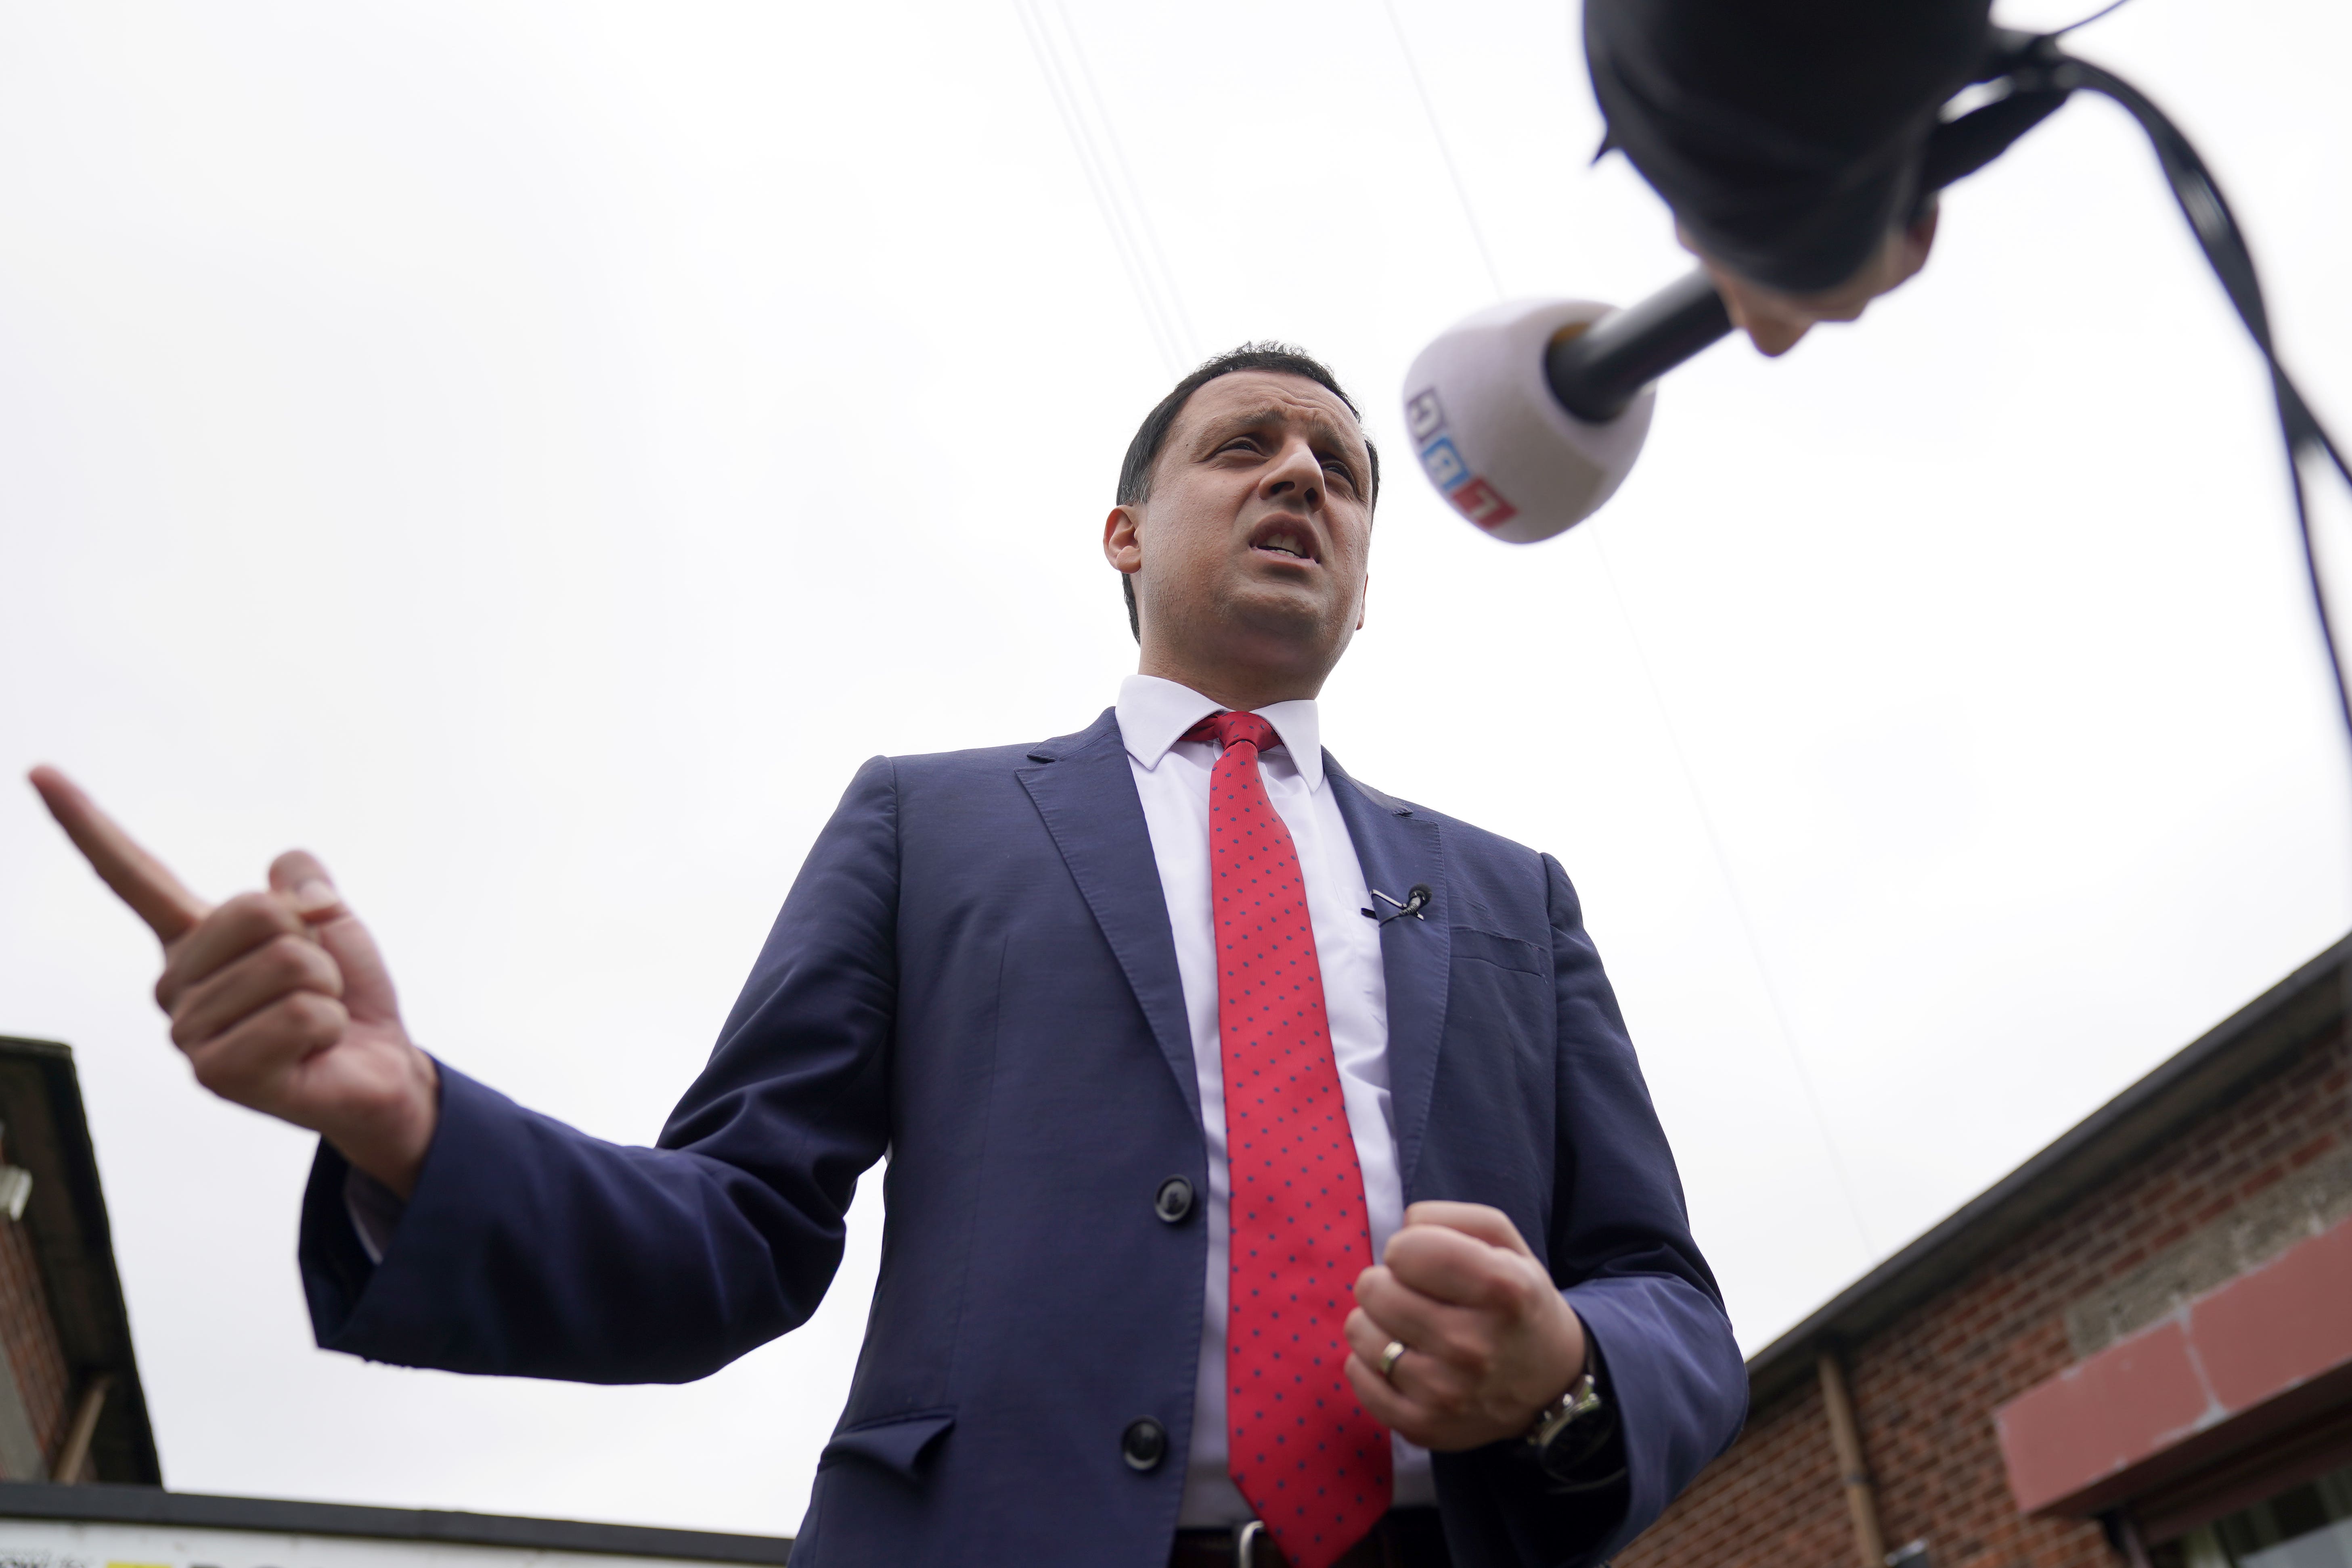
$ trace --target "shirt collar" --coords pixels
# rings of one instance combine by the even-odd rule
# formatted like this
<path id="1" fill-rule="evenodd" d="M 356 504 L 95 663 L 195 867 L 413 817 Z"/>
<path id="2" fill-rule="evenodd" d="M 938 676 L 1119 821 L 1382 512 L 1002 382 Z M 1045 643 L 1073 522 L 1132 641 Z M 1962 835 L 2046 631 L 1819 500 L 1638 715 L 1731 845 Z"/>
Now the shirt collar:
<path id="1" fill-rule="evenodd" d="M 1125 677 L 1120 685 L 1115 710 L 1127 752 L 1146 771 L 1155 770 L 1169 750 L 1199 721 L 1223 710 L 1218 703 L 1179 683 L 1160 678 L 1137 674 Z M 1291 762 L 1312 792 L 1320 788 L 1324 775 L 1317 703 L 1312 700 L 1296 700 L 1271 704 L 1255 711 L 1276 730 Z"/>

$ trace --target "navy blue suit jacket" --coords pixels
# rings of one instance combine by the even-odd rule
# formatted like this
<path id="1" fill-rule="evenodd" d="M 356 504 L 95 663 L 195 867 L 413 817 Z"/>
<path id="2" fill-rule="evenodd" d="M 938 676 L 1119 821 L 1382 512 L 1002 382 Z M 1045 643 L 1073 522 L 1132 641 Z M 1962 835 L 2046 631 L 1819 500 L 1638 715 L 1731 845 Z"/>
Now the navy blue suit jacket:
<path id="1" fill-rule="evenodd" d="M 1171 1549 L 1192 1416 L 1207 1237 L 1198 1204 L 1187 1224 L 1162 1223 L 1153 1197 L 1171 1174 L 1208 1185 L 1196 1080 L 1172 936 L 1143 814 L 1112 712 L 1082 732 L 1037 745 L 866 763 L 814 847 L 709 1061 L 652 1149 L 612 1146 L 534 1113 L 445 1067 L 441 1121 L 419 1182 L 379 1265 L 362 1254 L 343 1205 L 344 1165 L 323 1147 L 305 1201 L 301 1261 L 319 1342 L 378 1361 L 464 1372 L 617 1383 L 694 1380 L 808 1319 L 836 1271 L 855 1181 L 886 1154 L 886 1228 L 877 1289 L 847 1405 L 822 1461 L 793 1563 L 837 1568 L 988 1563 L 1160 1568 Z M 1570 884 L 1555 860 L 1361 785 L 1325 763 L 1370 886 L 1433 890 L 1427 915 L 1383 927 L 1393 1109 L 1405 1197 L 1480 1201 L 1506 1211 L 1549 1268 L 1601 1349 L 1622 1419 L 1630 1480 L 1597 1520 L 1592 1499 L 1549 1495 L 1515 1441 L 1433 1461 L 1453 1558 L 1465 1568 L 1595 1561 L 1639 1531 L 1737 1432 L 1747 1381 L 1716 1287 L 1691 1238 L 1675 1166 Z M 1122 1431 L 1146 1416 L 1167 1428 L 1168 1460 L 1140 1474 L 1122 1458 Z"/>

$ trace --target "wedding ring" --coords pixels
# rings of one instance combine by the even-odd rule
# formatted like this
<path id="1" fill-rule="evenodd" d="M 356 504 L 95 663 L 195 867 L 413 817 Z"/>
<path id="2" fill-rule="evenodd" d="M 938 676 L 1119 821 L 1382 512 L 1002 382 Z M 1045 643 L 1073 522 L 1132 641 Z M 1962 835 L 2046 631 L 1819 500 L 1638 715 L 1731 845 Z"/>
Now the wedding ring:
<path id="1" fill-rule="evenodd" d="M 1409 1348 L 1399 1341 L 1391 1340 L 1382 1352 L 1378 1363 L 1378 1371 L 1384 1380 L 1392 1381 L 1393 1368 Z"/>

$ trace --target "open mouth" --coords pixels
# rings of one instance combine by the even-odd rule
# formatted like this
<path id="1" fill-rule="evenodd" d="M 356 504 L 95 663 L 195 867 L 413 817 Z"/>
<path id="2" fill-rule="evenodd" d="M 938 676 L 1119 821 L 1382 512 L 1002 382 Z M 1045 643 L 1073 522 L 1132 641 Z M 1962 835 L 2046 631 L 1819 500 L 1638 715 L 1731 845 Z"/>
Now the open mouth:
<path id="1" fill-rule="evenodd" d="M 1318 559 L 1311 532 L 1303 526 L 1276 520 L 1261 526 L 1252 536 L 1251 547 L 1255 552 L 1305 563 L 1315 563 Z"/>

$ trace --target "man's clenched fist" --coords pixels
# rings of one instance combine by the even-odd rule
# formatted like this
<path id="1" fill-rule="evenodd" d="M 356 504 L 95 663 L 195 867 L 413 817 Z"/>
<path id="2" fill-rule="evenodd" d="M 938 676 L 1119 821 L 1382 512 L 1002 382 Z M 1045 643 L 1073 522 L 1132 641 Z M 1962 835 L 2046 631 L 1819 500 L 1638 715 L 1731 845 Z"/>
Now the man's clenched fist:
<path id="1" fill-rule="evenodd" d="M 1403 1226 L 1390 1238 L 1381 1265 L 1363 1270 L 1355 1286 L 1359 1304 L 1343 1325 L 1351 1352 L 1343 1369 L 1359 1399 L 1372 1416 L 1420 1447 L 1443 1451 L 1467 1449 L 1526 1433 L 1543 1407 L 1559 1398 L 1586 1369 L 1590 1351 L 1583 1326 L 1509 1219 L 1498 1209 L 1467 1203 L 1424 1201 L 1406 1208 Z M 1407 1347 L 1382 1375 L 1383 1354 L 1391 1342 Z"/>
<path id="2" fill-rule="evenodd" d="M 56 819 L 105 881 L 145 921 L 163 945 L 165 963 L 155 995 L 172 1019 L 171 1037 L 190 1060 L 199 1083 L 225 1099 L 323 1134 L 352 1164 L 404 1198 L 412 1193 L 437 1121 L 438 1080 L 434 1062 L 410 1041 L 400 1020 L 394 987 L 372 937 L 344 904 L 321 865 L 305 851 L 289 851 L 270 867 L 268 890 L 242 893 L 216 907 L 206 906 L 57 769 L 40 766 L 29 777 Z"/>

